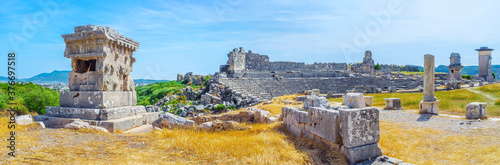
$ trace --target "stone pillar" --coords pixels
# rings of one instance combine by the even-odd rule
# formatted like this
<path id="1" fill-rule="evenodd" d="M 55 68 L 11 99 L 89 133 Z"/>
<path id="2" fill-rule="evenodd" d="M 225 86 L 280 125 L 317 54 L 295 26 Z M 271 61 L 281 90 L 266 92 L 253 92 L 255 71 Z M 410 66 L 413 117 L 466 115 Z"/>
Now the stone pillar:
<path id="1" fill-rule="evenodd" d="M 424 94 L 423 99 L 420 103 L 420 109 L 419 113 L 423 114 L 428 113 L 434 114 L 438 114 L 439 107 L 439 103 L 440 101 L 436 99 L 435 94 L 435 76 L 434 69 L 435 71 L 434 64 L 434 56 L 429 54 L 426 54 L 424 60 Z"/>
<path id="2" fill-rule="evenodd" d="M 479 77 L 483 78 L 486 81 L 490 82 L 494 81 L 492 74 L 492 70 L 491 59 L 492 61 L 491 52 L 495 49 L 491 49 L 487 47 L 481 47 L 480 49 L 476 49 L 474 50 L 478 51 L 479 59 Z"/>

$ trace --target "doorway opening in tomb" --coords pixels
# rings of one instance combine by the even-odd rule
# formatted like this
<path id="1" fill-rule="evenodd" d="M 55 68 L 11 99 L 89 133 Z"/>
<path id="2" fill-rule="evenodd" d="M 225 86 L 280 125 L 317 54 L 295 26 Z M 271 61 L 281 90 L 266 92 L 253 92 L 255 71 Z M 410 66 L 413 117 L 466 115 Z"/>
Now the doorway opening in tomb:
<path id="1" fill-rule="evenodd" d="M 127 81 L 128 75 L 123 75 L 122 92 L 123 91 L 128 91 L 127 87 L 128 85 Z"/>
<path id="2" fill-rule="evenodd" d="M 76 61 L 76 68 L 75 68 L 77 73 L 85 73 L 89 71 L 95 71 L 96 69 L 96 60 L 83 60 L 79 59 L 77 60 Z"/>

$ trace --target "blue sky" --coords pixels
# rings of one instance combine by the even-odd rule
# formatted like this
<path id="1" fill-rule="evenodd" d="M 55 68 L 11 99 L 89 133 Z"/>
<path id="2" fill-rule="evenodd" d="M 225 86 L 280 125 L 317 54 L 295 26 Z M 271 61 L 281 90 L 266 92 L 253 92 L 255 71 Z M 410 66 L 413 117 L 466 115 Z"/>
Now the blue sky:
<path id="1" fill-rule="evenodd" d="M 269 55 L 271 61 L 326 62 L 342 62 L 353 63 L 362 61 L 365 50 L 372 50 L 375 63 L 405 65 L 403 64 L 423 65 L 423 54 L 436 54 L 436 65 L 449 65 L 449 55 L 453 52 L 461 53 L 463 65 L 477 65 L 477 53 L 474 49 L 484 46 L 499 49 L 493 52 L 493 64 L 500 64 L 500 18 L 499 1 L 492 0 L 462 1 L 444 0 L 440 1 L 424 0 L 380 0 L 375 2 L 370 0 L 336 1 L 290 0 L 271 0 L 261 1 L 239 0 L 216 0 L 196 1 L 192 0 L 140 1 L 108 1 L 40 0 L 38 1 L 2 1 L 0 13 L 0 51 L 5 54 L 0 60 L 1 64 L 6 64 L 6 56 L 9 51 L 14 50 L 18 53 L 17 69 L 18 77 L 25 78 L 41 73 L 57 70 L 71 70 L 70 60 L 63 56 L 65 45 L 61 35 L 73 33 L 75 26 L 91 24 L 111 27 L 125 36 L 140 42 L 140 48 L 133 54 L 137 59 L 132 74 L 133 78 L 160 79 L 175 79 L 177 73 L 213 74 L 227 59 L 227 55 L 233 48 L 240 47 L 262 54 Z M 0 72 L 0 76 L 5 76 L 7 72 Z"/>

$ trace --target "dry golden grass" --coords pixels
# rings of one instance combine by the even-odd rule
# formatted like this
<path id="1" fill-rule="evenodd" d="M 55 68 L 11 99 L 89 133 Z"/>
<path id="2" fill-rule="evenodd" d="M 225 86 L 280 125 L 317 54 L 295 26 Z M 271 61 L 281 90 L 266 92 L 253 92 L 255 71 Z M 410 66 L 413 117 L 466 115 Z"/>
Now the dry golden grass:
<path id="1" fill-rule="evenodd" d="M 52 146 L 35 151 L 30 155 L 22 155 L 11 161 L 17 163 L 65 164 L 69 163 L 76 164 L 326 164 L 330 163 L 337 164 L 346 164 L 345 158 L 340 153 L 327 150 L 319 143 L 306 139 L 298 138 L 286 130 L 282 123 L 278 122 L 269 125 L 265 124 L 251 124 L 252 129 L 240 131 L 236 130 L 230 131 L 203 131 L 188 129 L 161 130 L 145 134 L 128 135 L 124 134 L 105 134 L 89 130 L 61 130 L 53 137 L 60 138 L 58 142 L 63 143 L 73 141 L 67 134 L 89 134 L 102 137 L 109 140 L 101 141 L 89 141 L 72 145 L 62 145 Z M 296 96 L 287 96 L 273 100 L 273 104 L 258 105 L 274 114 L 280 114 L 282 106 L 289 106 L 280 101 L 291 101 Z M 32 139 L 34 143 L 38 141 Z"/>
<path id="2" fill-rule="evenodd" d="M 295 98 L 300 95 L 297 94 L 295 95 L 287 95 L 279 97 L 274 98 L 272 101 L 274 103 L 270 104 L 264 105 L 264 103 L 261 103 L 256 106 L 258 108 L 264 110 L 269 111 L 271 116 L 272 116 L 283 113 L 282 112 L 282 107 L 302 107 L 302 104 L 300 103 L 294 105 L 288 104 L 283 103 L 287 101 L 292 102 L 294 102 Z"/>
<path id="3" fill-rule="evenodd" d="M 500 137 L 493 135 L 484 135 L 481 133 L 474 134 L 474 136 L 460 135 L 430 128 L 413 128 L 403 123 L 393 123 L 389 121 L 381 121 L 380 124 L 381 135 L 379 144 L 385 155 L 403 160 L 408 163 L 421 164 L 498 164 L 500 161 Z M 478 132 L 486 132 L 490 130 L 478 130 Z"/>

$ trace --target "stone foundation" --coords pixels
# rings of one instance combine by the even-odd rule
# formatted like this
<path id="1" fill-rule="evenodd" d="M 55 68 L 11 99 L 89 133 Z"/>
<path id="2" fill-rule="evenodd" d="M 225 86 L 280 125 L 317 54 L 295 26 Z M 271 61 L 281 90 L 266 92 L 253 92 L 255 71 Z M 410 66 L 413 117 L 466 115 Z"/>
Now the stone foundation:
<path id="1" fill-rule="evenodd" d="M 106 91 L 64 91 L 60 93 L 60 106 L 65 107 L 90 108 L 97 108 L 101 109 L 135 105 L 137 101 L 137 96 L 135 91 L 114 91 L 110 92 Z"/>
<path id="2" fill-rule="evenodd" d="M 151 123 L 156 120 L 162 112 L 154 112 L 152 113 L 144 113 L 117 119 L 107 120 L 98 120 L 82 119 L 81 120 L 90 124 L 90 125 L 102 127 L 112 133 L 116 132 L 117 130 L 124 131 L 128 130 L 135 127 Z M 47 128 L 64 128 L 65 125 L 81 119 L 80 118 L 73 118 L 53 117 L 45 115 L 38 115 L 34 117 L 35 121 L 39 122 L 43 122 Z"/>
<path id="3" fill-rule="evenodd" d="M 418 112 L 421 114 L 427 114 L 425 113 L 432 114 L 439 114 L 439 105 L 440 101 L 438 100 L 436 101 L 429 102 L 423 101 L 421 101 L 419 106 L 420 111 Z"/>

